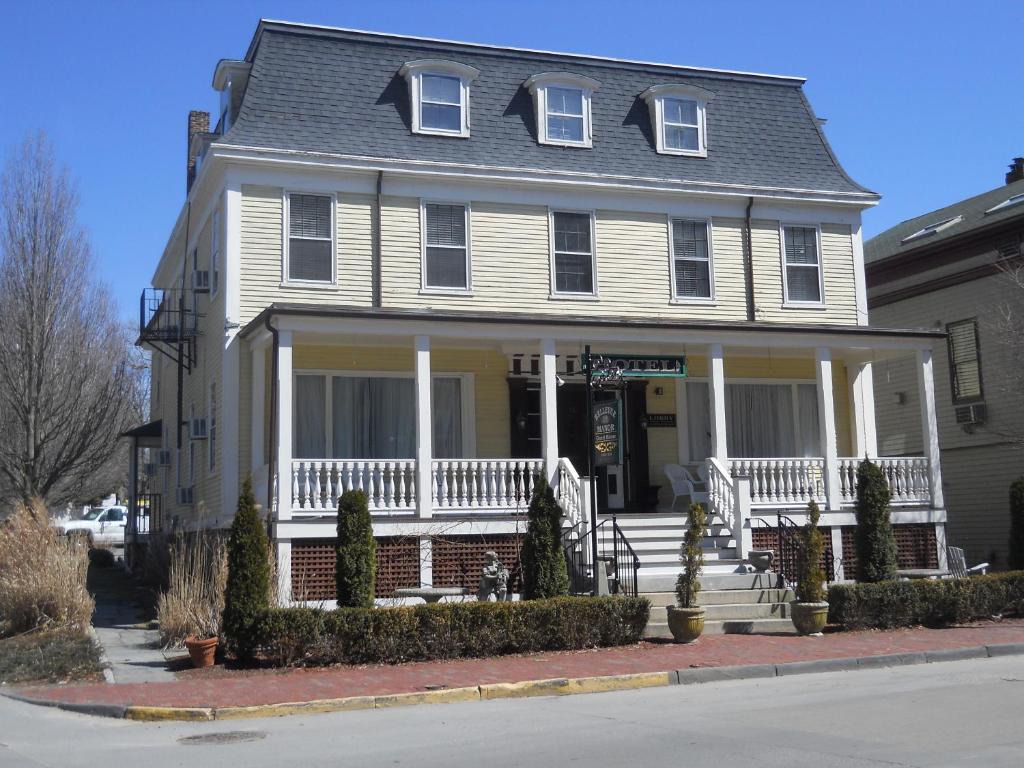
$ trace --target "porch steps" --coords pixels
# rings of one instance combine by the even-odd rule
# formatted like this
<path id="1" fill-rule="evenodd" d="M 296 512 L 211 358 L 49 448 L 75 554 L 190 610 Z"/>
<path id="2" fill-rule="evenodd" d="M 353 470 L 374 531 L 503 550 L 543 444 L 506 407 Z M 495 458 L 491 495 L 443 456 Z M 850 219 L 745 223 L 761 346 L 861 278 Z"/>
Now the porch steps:
<path id="1" fill-rule="evenodd" d="M 702 588 L 698 596 L 698 603 L 706 608 L 704 634 L 790 634 L 795 632 L 790 617 L 790 603 L 795 597 L 793 591 L 785 587 L 780 575 L 767 573 L 737 573 L 733 574 L 711 574 L 700 577 Z M 675 594 L 671 588 L 655 591 L 641 591 L 652 602 L 651 616 L 645 631 L 645 638 L 670 638 L 671 634 L 668 628 L 665 607 L 675 603 Z M 647 583 L 667 587 L 667 576 Z"/>

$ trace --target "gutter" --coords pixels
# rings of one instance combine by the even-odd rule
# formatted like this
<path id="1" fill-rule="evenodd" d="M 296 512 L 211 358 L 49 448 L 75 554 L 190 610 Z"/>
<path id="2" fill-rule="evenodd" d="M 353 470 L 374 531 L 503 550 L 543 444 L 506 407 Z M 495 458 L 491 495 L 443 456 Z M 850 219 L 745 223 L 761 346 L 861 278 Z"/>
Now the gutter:
<path id="1" fill-rule="evenodd" d="M 384 171 L 380 169 L 377 173 L 376 186 L 376 205 L 374 219 L 374 223 L 372 263 L 372 305 L 378 308 L 382 306 L 382 221 L 383 195 L 382 191 Z"/>
<path id="2" fill-rule="evenodd" d="M 754 279 L 753 266 L 752 237 L 752 207 L 755 199 L 751 195 L 748 199 L 745 215 L 745 234 L 744 267 L 747 321 L 754 322 L 755 316 Z"/>

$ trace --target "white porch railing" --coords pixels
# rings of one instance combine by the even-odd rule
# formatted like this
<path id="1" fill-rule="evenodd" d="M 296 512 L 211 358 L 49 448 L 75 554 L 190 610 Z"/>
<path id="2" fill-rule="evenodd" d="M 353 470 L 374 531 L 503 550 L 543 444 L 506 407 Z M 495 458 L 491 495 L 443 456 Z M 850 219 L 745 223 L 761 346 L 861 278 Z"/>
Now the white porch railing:
<path id="1" fill-rule="evenodd" d="M 416 461 L 412 459 L 366 460 L 328 459 L 316 460 L 293 460 L 291 477 L 293 509 L 301 511 L 313 511 L 336 512 L 340 495 L 349 490 L 362 490 L 368 495 L 370 511 L 381 512 L 401 512 L 414 510 L 416 501 L 415 476 Z"/>
<path id="2" fill-rule="evenodd" d="M 583 517 L 584 502 L 583 495 L 583 485 L 580 477 L 568 458 L 562 457 L 558 463 L 557 478 L 556 496 L 567 522 L 571 526 L 580 522 Z"/>
<path id="3" fill-rule="evenodd" d="M 450 509 L 468 510 L 479 509 L 526 509 L 530 504 L 536 475 L 543 471 L 544 462 L 539 459 L 452 459 L 432 461 L 432 504 L 435 509 L 443 510 Z"/>
<path id="4" fill-rule="evenodd" d="M 825 463 L 823 458 L 773 458 L 769 459 L 734 459 L 729 462 L 731 475 L 748 475 L 751 480 L 751 502 L 754 507 L 805 505 L 812 499 L 822 505 L 825 501 Z"/>
<path id="5" fill-rule="evenodd" d="M 710 518 L 719 517 L 728 528 L 732 529 L 734 522 L 735 500 L 735 483 L 726 464 L 713 457 L 708 459 L 707 466 L 708 467 L 706 484 L 707 488 Z"/>
<path id="6" fill-rule="evenodd" d="M 892 506 L 930 504 L 931 494 L 928 458 L 921 457 L 879 457 L 870 459 L 883 471 L 890 489 Z M 839 459 L 839 470 L 841 499 L 844 504 L 852 504 L 856 502 L 857 469 L 862 459 L 853 457 Z"/>

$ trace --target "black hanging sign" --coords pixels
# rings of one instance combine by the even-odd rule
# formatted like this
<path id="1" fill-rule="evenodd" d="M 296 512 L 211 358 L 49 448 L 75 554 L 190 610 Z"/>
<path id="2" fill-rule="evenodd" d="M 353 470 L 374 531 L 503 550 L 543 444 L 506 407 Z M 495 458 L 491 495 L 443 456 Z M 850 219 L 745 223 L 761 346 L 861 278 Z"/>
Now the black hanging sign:
<path id="1" fill-rule="evenodd" d="M 609 400 L 594 404 L 593 415 L 595 466 L 617 465 L 622 463 L 621 415 L 620 400 Z"/>

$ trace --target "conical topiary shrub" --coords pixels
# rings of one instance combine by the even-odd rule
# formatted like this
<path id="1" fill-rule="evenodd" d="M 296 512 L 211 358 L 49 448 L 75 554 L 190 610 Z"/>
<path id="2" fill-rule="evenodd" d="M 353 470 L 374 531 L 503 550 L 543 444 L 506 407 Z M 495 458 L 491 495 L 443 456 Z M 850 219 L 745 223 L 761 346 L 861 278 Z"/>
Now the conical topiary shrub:
<path id="1" fill-rule="evenodd" d="M 688 515 L 688 524 L 681 550 L 681 561 L 683 569 L 678 576 L 676 584 L 676 596 L 678 608 L 695 608 L 700 587 L 699 579 L 704 563 L 701 543 L 706 527 L 706 517 L 703 505 L 691 502 Z"/>
<path id="2" fill-rule="evenodd" d="M 360 490 L 349 490 L 340 497 L 337 521 L 336 573 L 337 602 L 339 607 L 373 607 L 375 593 L 376 547 L 366 493 Z"/>
<path id="3" fill-rule="evenodd" d="M 528 514 L 528 523 L 521 554 L 523 574 L 523 599 L 539 599 L 567 595 L 569 591 L 569 577 L 561 539 L 561 526 L 562 512 L 545 477 L 541 474 L 537 477 Z"/>
<path id="4" fill-rule="evenodd" d="M 813 603 L 822 602 L 825 598 L 824 582 L 825 576 L 821 563 L 824 552 L 824 538 L 819 528 L 820 512 L 817 503 L 812 500 L 808 506 L 808 520 L 802 531 L 803 551 L 800 558 L 796 592 L 797 601 Z"/>
<path id="5" fill-rule="evenodd" d="M 1024 476 L 1011 483 L 1010 491 L 1010 527 L 1008 557 L 1008 565 L 1011 570 L 1024 570 Z"/>
<path id="6" fill-rule="evenodd" d="M 858 580 L 864 582 L 877 582 L 895 579 L 897 575 L 897 548 L 892 528 L 889 502 L 891 497 L 887 481 L 883 471 L 866 458 L 858 467 L 857 473 L 856 530 L 855 539 L 858 569 Z"/>
<path id="7" fill-rule="evenodd" d="M 223 618 L 223 630 L 228 651 L 244 661 L 250 659 L 253 652 L 253 625 L 260 612 L 268 608 L 270 590 L 269 543 L 264 523 L 259 517 L 250 479 L 246 479 L 230 531 L 227 552 L 228 569 Z"/>

